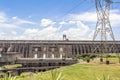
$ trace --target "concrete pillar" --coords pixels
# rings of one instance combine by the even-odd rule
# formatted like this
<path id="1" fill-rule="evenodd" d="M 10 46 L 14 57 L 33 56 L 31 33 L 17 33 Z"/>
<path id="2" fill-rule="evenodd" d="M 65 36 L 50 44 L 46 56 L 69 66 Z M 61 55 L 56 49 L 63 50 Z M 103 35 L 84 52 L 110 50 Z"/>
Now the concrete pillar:
<path id="1" fill-rule="evenodd" d="M 60 56 L 59 56 L 61 60 L 63 55 L 62 56 L 63 51 L 63 48 L 61 46 L 59 49 Z"/>
<path id="2" fill-rule="evenodd" d="M 62 53 L 60 53 L 60 59 L 62 59 Z"/>
<path id="3" fill-rule="evenodd" d="M 55 51 L 53 47 L 51 50 L 53 53 Z"/>
<path id="4" fill-rule="evenodd" d="M 44 46 L 43 51 L 46 52 L 47 50 L 46 46 L 45 48 Z"/>
<path id="5" fill-rule="evenodd" d="M 79 49 L 79 44 L 77 45 L 78 49 L 78 56 L 80 53 L 80 49 L 79 51 L 80 47 Z"/>
<path id="6" fill-rule="evenodd" d="M 0 54 L 0 57 L 2 57 L 2 54 Z"/>
<path id="7" fill-rule="evenodd" d="M 28 54 L 27 49 L 27 45 L 26 43 L 25 54 L 26 59 L 28 57 L 27 54 Z"/>
<path id="8" fill-rule="evenodd" d="M 7 50 L 7 52 L 10 52 L 11 48 L 11 45 Z"/>
<path id="9" fill-rule="evenodd" d="M 36 55 L 35 53 L 34 58 L 37 59 L 38 57 L 37 53 Z"/>
<path id="10" fill-rule="evenodd" d="M 72 45 L 73 51 L 73 55 L 75 55 L 75 47 L 76 46 Z"/>
<path id="11" fill-rule="evenodd" d="M 79 54 L 79 50 L 78 45 L 76 45 L 77 53 L 78 56 Z"/>
<path id="12" fill-rule="evenodd" d="M 0 48 L 0 52 L 2 52 L 3 48 Z"/>
<path id="13" fill-rule="evenodd" d="M 89 45 L 87 43 L 86 47 L 87 49 L 86 48 L 88 55 L 90 51 L 89 49 Z"/>
<path id="14" fill-rule="evenodd" d="M 80 53 L 83 54 L 82 51 L 82 46 L 80 45 L 79 44 L 80 48 Z"/>
<path id="15" fill-rule="evenodd" d="M 14 48 L 14 52 L 17 52 L 17 45 L 15 43 Z"/>
<path id="16" fill-rule="evenodd" d="M 92 53 L 92 46 L 90 44 L 89 47 L 90 53 Z"/>
<path id="17" fill-rule="evenodd" d="M 84 53 L 85 55 L 86 53 L 86 51 L 85 46 L 87 45 L 83 45 Z"/>
<path id="18" fill-rule="evenodd" d="M 52 54 L 52 59 L 54 59 L 54 54 Z"/>
<path id="19" fill-rule="evenodd" d="M 21 45 L 19 43 L 19 51 L 17 52 L 21 52 Z"/>
<path id="20" fill-rule="evenodd" d="M 43 57 L 43 59 L 46 59 L 46 54 L 44 52 Z"/>

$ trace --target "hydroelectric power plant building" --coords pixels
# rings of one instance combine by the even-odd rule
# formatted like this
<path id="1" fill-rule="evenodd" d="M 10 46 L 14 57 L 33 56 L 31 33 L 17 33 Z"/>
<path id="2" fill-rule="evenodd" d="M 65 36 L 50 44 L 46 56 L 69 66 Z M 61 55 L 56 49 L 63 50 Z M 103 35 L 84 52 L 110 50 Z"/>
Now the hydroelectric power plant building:
<path id="1" fill-rule="evenodd" d="M 102 51 L 106 53 L 120 53 L 120 41 L 107 41 L 106 44 L 107 48 L 104 47 L 101 41 L 88 41 L 70 40 L 0 40 L 0 63 L 1 65 L 4 64 L 18 63 L 25 64 L 24 66 L 42 66 L 49 65 L 47 66 L 62 65 L 67 65 L 75 63 L 75 61 L 71 58 L 73 58 L 81 54 L 86 54 L 101 53 Z M 115 42 L 115 46 L 111 46 L 114 44 Z M 114 52 L 115 51 L 117 52 Z M 34 64 L 35 63 L 37 64 Z"/>

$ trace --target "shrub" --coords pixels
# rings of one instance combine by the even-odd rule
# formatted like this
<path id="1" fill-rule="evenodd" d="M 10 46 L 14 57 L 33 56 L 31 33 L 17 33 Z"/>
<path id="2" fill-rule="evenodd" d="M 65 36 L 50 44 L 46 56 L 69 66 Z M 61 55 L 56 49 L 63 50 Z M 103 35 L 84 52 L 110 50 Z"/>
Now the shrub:
<path id="1" fill-rule="evenodd" d="M 91 54 L 82 54 L 84 55 L 79 55 L 78 58 L 84 60 L 84 61 L 96 58 L 98 56 L 94 54 L 90 55 Z"/>
<path id="2" fill-rule="evenodd" d="M 60 71 L 56 70 L 52 70 L 51 73 L 51 80 L 62 80 L 62 73 Z"/>
<path id="3" fill-rule="evenodd" d="M 17 80 L 17 77 L 12 77 L 11 74 L 5 74 L 1 80 Z"/>

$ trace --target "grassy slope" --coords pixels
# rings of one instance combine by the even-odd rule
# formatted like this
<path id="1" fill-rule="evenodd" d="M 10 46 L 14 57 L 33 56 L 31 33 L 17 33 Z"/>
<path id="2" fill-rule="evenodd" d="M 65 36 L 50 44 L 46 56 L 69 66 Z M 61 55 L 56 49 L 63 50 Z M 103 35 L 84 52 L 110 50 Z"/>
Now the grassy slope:
<path id="1" fill-rule="evenodd" d="M 108 77 L 109 75 L 112 80 L 120 80 L 120 66 L 118 65 L 113 65 L 115 66 L 111 65 L 105 65 L 101 64 L 103 65 L 97 64 L 88 64 L 84 63 L 86 64 L 77 64 L 70 66 L 63 67 L 59 69 L 58 68 L 59 72 L 63 72 L 62 73 L 63 80 L 97 80 L 98 77 L 99 79 L 103 80 L 103 76 L 107 76 Z M 35 75 L 31 78 L 32 77 L 28 78 L 30 77 L 25 77 L 24 80 L 38 80 L 38 78 L 41 80 L 52 80 L 51 77 L 51 71 L 46 71 L 48 72 L 33 74 Z"/>
<path id="2" fill-rule="evenodd" d="M 117 58 L 108 58 L 108 59 L 110 62 L 111 63 L 115 64 L 119 63 L 119 59 Z M 93 61 L 91 60 L 92 63 L 99 63 L 100 61 L 100 59 L 99 58 L 95 58 Z M 105 63 L 106 62 L 106 58 L 103 58 L 103 62 Z"/>
<path id="3" fill-rule="evenodd" d="M 111 79 L 112 78 L 111 80 L 120 80 L 120 64 L 118 64 L 118 60 L 118 58 L 109 58 L 110 62 L 115 63 L 117 63 L 117 64 L 113 64 L 107 65 L 103 64 L 99 64 L 99 58 L 94 59 L 90 64 L 89 64 L 82 62 L 80 63 L 82 64 L 77 64 L 69 66 L 59 68 L 58 70 L 57 68 L 58 72 L 57 70 L 58 74 L 60 71 L 62 74 L 63 79 L 61 80 L 97 80 L 98 77 L 100 80 L 104 80 L 103 77 L 104 76 L 108 77 L 109 75 Z M 56 80 L 51 77 L 51 72 L 53 71 L 46 71 L 48 72 L 44 72 L 38 73 L 38 72 L 34 74 L 32 74 L 28 73 L 20 76 L 19 75 L 17 80 Z M 12 66 L 14 65 L 8 65 L 4 67 L 9 68 L 14 67 L 17 65 Z M 105 64 L 105 60 L 104 58 L 104 62 Z M 56 74 L 55 71 L 54 73 Z"/>
<path id="4" fill-rule="evenodd" d="M 9 69 L 18 67 L 22 67 L 22 65 L 20 64 L 15 64 L 11 65 L 6 65 L 1 67 L 8 68 Z"/>
<path id="5" fill-rule="evenodd" d="M 107 76 L 108 75 L 114 78 L 118 78 L 119 77 L 120 79 L 119 75 L 120 77 L 120 67 L 118 66 L 111 66 L 101 65 L 87 64 L 76 64 L 78 65 L 73 65 L 73 66 L 62 69 L 64 70 L 64 74 L 69 77 L 71 78 L 67 79 L 68 80 L 79 80 L 77 79 L 82 80 L 89 80 L 87 79 L 92 80 L 96 80 L 97 76 L 98 78 L 102 78 L 104 74 L 105 75 Z"/>

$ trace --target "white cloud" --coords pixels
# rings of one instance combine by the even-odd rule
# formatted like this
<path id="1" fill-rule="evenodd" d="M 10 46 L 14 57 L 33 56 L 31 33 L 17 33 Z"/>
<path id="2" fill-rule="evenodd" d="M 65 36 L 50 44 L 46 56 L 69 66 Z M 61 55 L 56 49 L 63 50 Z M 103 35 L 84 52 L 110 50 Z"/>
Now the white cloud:
<path id="1" fill-rule="evenodd" d="M 90 22 L 96 22 L 97 18 L 96 15 L 97 17 L 96 12 L 84 12 L 86 13 L 78 14 L 71 14 L 70 17 L 73 21 L 74 20 L 85 21 Z"/>
<path id="2" fill-rule="evenodd" d="M 41 26 L 45 27 L 48 26 L 53 25 L 57 22 L 53 22 L 53 21 L 49 19 L 45 19 L 45 18 L 41 20 L 40 25 Z"/>
<path id="3" fill-rule="evenodd" d="M 55 21 L 54 23 L 53 21 L 49 19 L 49 26 L 47 22 L 46 25 L 43 26 L 47 26 L 42 28 L 43 29 L 35 28 L 37 29 L 33 28 L 32 29 L 30 28 L 26 28 L 22 34 L 20 35 L 18 35 L 16 31 L 12 30 L 14 31 L 11 31 L 11 35 L 10 33 L 8 38 L 7 34 L 2 36 L 5 36 L 2 38 L 6 39 L 36 39 L 45 40 L 45 39 L 49 40 L 53 40 L 56 39 L 54 40 L 62 39 L 62 35 L 65 34 L 67 35 L 69 39 L 85 39 L 85 37 L 84 37 L 89 30 L 89 27 L 85 25 L 80 21 L 76 21 L 62 22 L 62 21 L 55 24 L 54 25 Z M 70 26 L 68 28 L 64 30 L 65 25 L 66 26 Z M 17 17 L 13 17 L 13 19 L 17 19 Z M 60 25 L 58 26 L 55 25 Z M 50 25 L 51 24 L 53 25 Z M 11 37 L 12 35 L 12 38 Z"/>
<path id="4" fill-rule="evenodd" d="M 24 33 L 25 35 L 29 35 L 38 33 L 40 31 L 37 29 L 26 29 Z"/>
<path id="5" fill-rule="evenodd" d="M 17 32 L 15 31 L 11 31 L 12 36 L 13 35 L 17 35 Z"/>
<path id="6" fill-rule="evenodd" d="M 15 16 L 13 17 L 11 18 L 15 20 L 19 17 Z"/>
<path id="7" fill-rule="evenodd" d="M 81 21 L 70 21 L 70 25 L 71 23 L 72 22 L 75 26 L 76 24 L 76 27 L 72 27 L 67 30 L 63 31 L 63 33 L 68 35 L 70 39 L 83 39 L 84 38 L 85 39 L 86 34 L 89 30 L 89 28 L 86 24 L 85 26 Z"/>
<path id="8" fill-rule="evenodd" d="M 120 24 L 120 14 L 118 13 L 112 13 L 110 17 L 110 21 L 113 27 L 116 26 L 118 27 Z"/>
<path id="9" fill-rule="evenodd" d="M 28 24 L 32 26 L 37 24 L 33 22 L 28 20 L 22 19 L 17 16 L 12 17 L 12 19 L 5 14 L 4 12 L 0 12 L 0 30 L 3 32 L 0 32 L 0 36 L 1 38 L 0 39 L 20 39 L 18 36 L 17 32 L 18 30 L 20 34 L 23 30 L 24 28 L 25 30 L 25 25 L 23 24 Z"/>
<path id="10" fill-rule="evenodd" d="M 78 21 L 91 22 L 92 24 L 92 21 L 95 25 L 97 21 L 97 13 L 95 12 L 84 12 L 86 13 L 76 14 L 71 14 L 69 18 L 74 21 L 74 20 Z M 118 10 L 111 10 L 110 17 L 110 21 L 112 26 L 114 27 L 114 26 L 118 27 L 120 24 L 120 11 Z"/>
<path id="11" fill-rule="evenodd" d="M 25 36 L 29 39 L 34 39 L 32 38 L 37 39 L 48 39 L 49 36 L 49 38 L 52 37 L 53 33 L 55 36 L 55 34 L 58 29 L 51 26 L 49 27 L 43 28 L 42 30 L 36 29 L 26 29 L 24 33 L 23 32 L 23 36 Z"/>
<path id="12" fill-rule="evenodd" d="M 69 24 L 75 24 L 77 22 L 73 21 L 69 21 Z"/>
<path id="13" fill-rule="evenodd" d="M 7 33 L 1 32 L 0 31 L 0 36 L 5 35 Z"/>
<path id="14" fill-rule="evenodd" d="M 12 29 L 19 28 L 20 30 L 21 26 L 21 25 L 26 24 L 35 25 L 36 23 L 26 20 L 18 18 L 18 16 L 16 16 L 12 17 L 12 19 L 7 16 L 4 12 L 0 12 L 0 29 L 6 29 L 4 28 L 8 29 Z"/>
<path id="15" fill-rule="evenodd" d="M 84 37 L 89 30 L 89 27 L 83 24 L 82 22 L 78 21 L 77 22 L 73 22 L 75 23 L 71 24 L 75 26 L 68 28 L 70 29 L 64 30 L 60 32 L 61 28 L 62 27 L 53 27 L 56 25 L 46 27 L 42 29 L 26 29 L 24 32 L 19 38 L 24 39 L 35 39 L 46 40 L 44 39 L 51 40 L 55 40 L 53 39 L 57 40 L 55 39 L 59 40 L 57 39 L 62 39 L 62 35 L 65 34 L 67 35 L 69 39 L 85 39 L 85 37 Z M 65 25 L 69 25 L 69 22 L 65 24 Z M 16 37 L 15 39 L 17 39 Z M 64 25 L 63 26 L 64 28 Z"/>
<path id="16" fill-rule="evenodd" d="M 67 24 L 67 22 L 63 21 L 58 24 L 63 25 Z"/>
<path id="17" fill-rule="evenodd" d="M 1 37 L 2 35 L 1 39 L 33 39 L 46 40 L 44 39 L 51 40 L 62 39 L 62 35 L 65 34 L 66 34 L 68 39 L 73 40 L 86 40 L 91 39 L 92 41 L 93 35 L 93 27 L 95 27 L 96 26 L 89 27 L 88 23 L 91 24 L 96 24 L 96 13 L 94 12 L 87 12 L 80 14 L 75 14 L 69 15 L 68 14 L 67 19 L 70 19 L 70 21 L 64 21 L 54 22 L 53 20 L 44 18 L 42 20 L 41 18 L 40 26 L 36 25 L 38 26 L 35 28 L 34 28 L 33 23 L 34 25 L 38 23 L 35 23 L 35 22 L 23 19 L 22 19 L 17 16 L 12 17 L 12 20 L 10 21 L 6 21 L 7 19 L 10 20 L 10 18 L 5 16 L 3 16 L 4 18 L 2 19 L 1 17 L 0 19 L 4 21 L 0 21 L 0 30 L 1 28 L 12 29 L 9 33 L 8 31 L 8 33 L 2 32 L 4 33 L 0 35 Z M 119 17 L 120 17 L 119 11 L 115 10 L 111 12 L 111 16 L 110 17 L 111 23 L 113 26 L 117 26 L 120 25 L 120 24 L 119 20 L 120 21 Z M 18 34 L 18 32 L 14 30 L 13 29 L 15 28 L 22 27 L 20 26 L 24 27 L 24 24 L 28 24 L 33 26 L 33 27 L 25 28 L 25 30 L 21 31 L 22 30 L 17 30 L 21 32 L 21 34 Z M 1 13 L 0 16 L 2 16 Z M 85 24 L 83 23 L 84 21 L 85 23 Z M 8 34 L 10 35 L 9 37 Z"/>
<path id="18" fill-rule="evenodd" d="M 5 35 L 7 34 L 1 31 L 0 32 L 0 39 L 4 39 L 3 40 L 7 37 Z"/>
<path id="19" fill-rule="evenodd" d="M 19 19 L 18 24 L 30 24 L 33 25 L 37 23 L 25 20 Z"/>
<path id="20" fill-rule="evenodd" d="M 33 25 L 37 23 L 30 21 L 19 18 L 17 17 L 19 16 L 15 16 L 13 17 L 12 17 L 14 24 L 20 25 L 25 24 L 29 24 Z"/>
<path id="21" fill-rule="evenodd" d="M 0 23 L 5 22 L 7 19 L 5 13 L 1 12 L 0 13 Z"/>
<path id="22" fill-rule="evenodd" d="M 0 23 L 0 28 L 7 28 L 11 29 L 14 28 L 18 28 L 18 26 L 14 24 L 8 23 Z"/>

